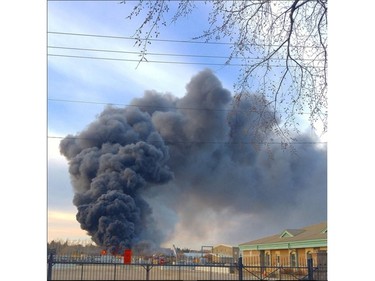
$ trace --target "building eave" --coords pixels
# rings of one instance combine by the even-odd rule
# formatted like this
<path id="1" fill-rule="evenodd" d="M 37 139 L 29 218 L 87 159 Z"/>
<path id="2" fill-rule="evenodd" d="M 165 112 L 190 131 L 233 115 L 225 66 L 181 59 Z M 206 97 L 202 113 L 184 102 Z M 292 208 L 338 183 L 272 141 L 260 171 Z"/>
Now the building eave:
<path id="1" fill-rule="evenodd" d="M 313 240 L 291 241 L 287 242 L 283 242 L 267 243 L 263 244 L 245 245 L 239 245 L 239 247 L 241 251 L 248 250 L 266 250 L 287 249 L 307 248 L 322 247 L 327 247 L 327 239 L 315 239 Z"/>

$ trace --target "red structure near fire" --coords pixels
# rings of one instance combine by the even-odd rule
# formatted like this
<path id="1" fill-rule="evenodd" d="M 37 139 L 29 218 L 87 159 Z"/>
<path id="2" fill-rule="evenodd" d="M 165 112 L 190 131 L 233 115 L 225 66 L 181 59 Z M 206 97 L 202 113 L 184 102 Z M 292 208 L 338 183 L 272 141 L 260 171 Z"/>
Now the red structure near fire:
<path id="1" fill-rule="evenodd" d="M 126 249 L 124 252 L 124 264 L 131 264 L 132 260 L 132 253 L 131 249 Z"/>

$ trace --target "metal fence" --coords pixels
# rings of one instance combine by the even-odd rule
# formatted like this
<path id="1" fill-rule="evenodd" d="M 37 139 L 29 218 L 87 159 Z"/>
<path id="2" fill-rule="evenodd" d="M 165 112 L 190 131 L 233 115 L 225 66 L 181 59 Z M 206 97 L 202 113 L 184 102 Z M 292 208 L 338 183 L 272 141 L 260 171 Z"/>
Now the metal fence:
<path id="1" fill-rule="evenodd" d="M 47 270 L 47 279 L 50 280 L 327 280 L 327 268 L 321 268 L 313 267 L 311 263 L 308 267 L 291 267 L 281 266 L 277 267 L 251 266 L 243 265 L 241 257 L 237 263 L 229 264 L 188 264 L 183 261 L 167 264 L 158 264 L 146 263 L 140 259 L 133 259 L 131 264 L 124 264 L 122 259 L 113 257 L 106 259 L 99 257 L 73 258 L 64 256 L 57 256 L 51 255 L 48 257 Z"/>

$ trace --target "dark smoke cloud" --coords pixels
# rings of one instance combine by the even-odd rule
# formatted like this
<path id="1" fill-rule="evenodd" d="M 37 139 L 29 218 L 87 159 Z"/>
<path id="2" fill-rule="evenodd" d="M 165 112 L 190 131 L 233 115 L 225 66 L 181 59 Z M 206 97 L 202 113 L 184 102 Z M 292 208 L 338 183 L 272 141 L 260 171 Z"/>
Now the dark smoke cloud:
<path id="1" fill-rule="evenodd" d="M 278 138 L 267 129 L 272 121 L 273 114 L 266 105 L 266 101 L 261 96 L 252 95 L 234 108 L 232 98 L 227 90 L 223 89 L 219 80 L 209 71 L 203 71 L 193 78 L 187 86 L 187 94 L 179 99 L 160 94 L 146 95 L 141 99 L 134 100 L 134 105 L 143 106 L 153 104 L 157 99 L 157 104 L 164 104 L 178 109 L 149 111 L 152 116 L 153 123 L 169 146 L 171 158 L 168 162 L 175 175 L 175 179 L 162 188 L 163 192 L 148 191 L 148 199 L 162 224 L 171 228 L 177 227 L 175 233 L 167 233 L 170 241 L 179 240 L 184 232 L 190 241 L 196 237 L 202 244 L 210 240 L 211 229 L 216 229 L 222 234 L 234 225 L 233 221 L 243 217 L 244 226 L 236 226 L 236 230 L 242 234 L 236 233 L 226 239 L 228 243 L 249 241 L 251 233 L 259 234 L 260 227 L 270 228 L 264 234 L 273 234 L 271 230 L 278 231 L 288 225 L 292 228 L 326 220 L 327 204 L 326 194 L 327 184 L 326 150 L 312 145 L 294 145 L 298 155 L 291 154 L 289 150 L 283 150 L 280 145 L 258 146 L 249 143 L 261 143 L 273 139 L 276 143 Z M 314 142 L 313 137 L 299 136 L 299 141 Z M 259 130 L 257 135 L 252 134 L 255 127 Z M 254 225 L 256 229 L 248 231 Z"/>
<path id="2" fill-rule="evenodd" d="M 219 80 L 208 69 L 194 76 L 186 87 L 187 93 L 181 98 L 148 90 L 142 98 L 134 99 L 131 106 L 123 109 L 109 107 L 85 130 L 76 136 L 69 136 L 61 142 L 61 152 L 69 159 L 71 179 L 75 190 L 74 203 L 78 207 L 77 219 L 97 244 L 106 246 L 129 247 L 140 241 L 150 240 L 157 244 L 166 240 L 175 239 L 180 232 L 192 238 L 209 239 L 213 229 L 223 229 L 235 225 L 233 218 L 247 217 L 248 224 L 264 220 L 277 223 L 288 221 L 310 223 L 326 219 L 326 150 L 310 145 L 302 145 L 297 149 L 298 157 L 274 145 L 260 150 L 250 142 L 260 142 L 277 137 L 265 129 L 272 122 L 271 113 L 260 96 L 252 95 L 234 109 L 232 105 L 233 100 L 229 91 L 223 88 Z M 262 134 L 258 134 L 256 139 L 251 138 L 255 125 Z M 248 239 L 235 234 L 227 240 Z M 313 141 L 310 137 L 302 136 L 304 141 Z M 260 111 L 264 119 L 259 119 Z M 162 229 L 156 227 L 156 221 Z"/>
<path id="3" fill-rule="evenodd" d="M 150 236 L 154 237 L 156 243 L 160 243 L 161 236 L 157 232 L 156 227 L 151 216 L 151 210 L 147 202 L 142 197 L 142 191 L 152 185 L 164 183 L 172 179 L 173 175 L 167 165 L 169 153 L 160 135 L 155 129 L 148 114 L 134 107 L 122 109 L 107 107 L 93 123 L 85 130 L 76 136 L 67 136 L 60 144 L 61 151 L 69 161 L 69 170 L 75 191 L 73 202 L 78 208 L 77 219 L 81 225 L 98 245 L 104 246 L 112 249 L 118 248 L 122 249 L 130 247 L 135 243 Z"/>

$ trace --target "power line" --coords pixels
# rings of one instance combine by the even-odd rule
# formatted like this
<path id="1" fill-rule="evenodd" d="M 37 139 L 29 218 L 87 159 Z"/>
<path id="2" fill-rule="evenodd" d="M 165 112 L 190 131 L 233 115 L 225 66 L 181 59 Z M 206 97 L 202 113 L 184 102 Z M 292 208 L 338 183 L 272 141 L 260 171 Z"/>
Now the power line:
<path id="1" fill-rule="evenodd" d="M 190 62 L 170 61 L 166 61 L 150 60 L 146 59 L 142 62 L 154 63 L 167 64 L 175 64 L 196 65 L 206 65 L 221 66 L 225 65 L 232 66 L 243 66 L 245 65 L 237 64 L 238 65 L 234 64 L 212 63 L 194 62 Z M 73 58 L 89 59 L 100 60 L 122 61 L 131 62 L 135 62 L 139 63 L 140 61 L 141 60 L 130 59 L 112 58 L 100 57 L 80 56 L 69 55 L 53 54 L 48 54 L 48 56 L 60 57 Z"/>
<path id="2" fill-rule="evenodd" d="M 125 40 L 146 41 L 165 42 L 174 43 L 197 44 L 221 45 L 236 45 L 236 43 L 228 42 L 216 42 L 206 41 L 184 40 L 167 39 L 147 38 L 137 38 L 126 36 L 103 35 L 98 34 L 78 33 L 67 32 L 51 31 L 46 32 L 49 34 L 61 35 L 72 36 L 92 37 L 99 38 L 118 39 Z M 280 47 L 280 45 L 266 44 L 256 44 L 252 43 L 251 46 L 264 47 Z M 300 48 L 304 48 L 319 49 L 323 47 L 311 46 L 296 46 L 298 45 L 292 47 Z"/>
<path id="3" fill-rule="evenodd" d="M 130 62 L 134 62 L 141 63 L 139 62 L 149 63 L 170 64 L 194 65 L 226 66 L 238 66 L 242 67 L 247 66 L 252 66 L 254 65 L 248 64 L 244 64 L 222 63 L 217 63 L 195 62 L 189 62 L 175 61 L 153 60 L 149 60 L 144 58 L 143 60 L 128 59 L 114 58 L 102 57 L 80 56 L 72 55 L 52 54 L 48 54 L 48 56 L 58 57 L 71 58 L 88 59 L 99 60 L 120 61 Z M 287 67 L 284 65 L 274 65 L 266 64 L 266 62 L 264 62 L 266 67 Z M 293 66 L 288 66 L 288 68 L 300 68 L 300 66 L 296 65 L 291 65 Z M 323 69 L 325 67 L 314 66 L 314 68 L 321 68 Z"/>
<path id="4" fill-rule="evenodd" d="M 72 47 L 52 46 L 48 46 L 48 48 L 58 49 L 75 50 L 84 51 L 88 51 L 118 53 L 132 54 L 141 55 L 146 55 L 165 56 L 169 56 L 186 57 L 190 57 L 211 58 L 228 58 L 227 56 L 223 56 L 203 55 L 183 54 L 163 53 L 157 53 L 149 52 L 145 53 L 139 52 L 130 51 L 116 50 L 101 49 L 83 48 Z M 238 57 L 232 57 L 235 58 L 240 58 Z"/>
<path id="5" fill-rule="evenodd" d="M 232 110 L 224 109 L 214 109 L 202 108 L 182 107 L 168 107 L 164 106 L 146 105 L 127 104 L 115 103 L 96 102 L 94 101 L 84 101 L 72 100 L 56 99 L 48 98 L 49 101 L 60 102 L 82 103 L 92 104 L 103 105 L 113 105 L 131 107 L 149 108 L 153 108 L 173 110 L 187 110 L 208 111 L 219 111 L 221 112 L 230 111 Z"/>
<path id="6" fill-rule="evenodd" d="M 145 55 L 158 56 L 186 57 L 207 58 L 213 58 L 228 59 L 228 56 L 203 55 L 187 54 L 164 53 L 160 53 L 148 52 L 147 53 L 131 51 L 115 50 L 104 49 L 82 48 L 75 47 L 55 46 L 48 46 L 48 48 L 55 49 L 69 50 L 80 51 L 101 52 L 115 53 L 124 54 L 131 54 L 140 55 L 147 56 Z M 233 59 L 244 59 L 257 60 L 261 60 L 261 58 L 243 58 L 236 56 L 230 58 Z M 325 61 L 322 59 L 302 59 L 300 60 L 307 61 Z M 273 58 L 270 60 L 286 60 L 283 58 Z"/>
<path id="7" fill-rule="evenodd" d="M 206 108 L 184 107 L 169 107 L 163 106 L 147 105 L 127 104 L 117 103 L 101 102 L 91 101 L 73 100 L 59 99 L 49 98 L 46 100 L 50 101 L 55 102 L 80 103 L 88 104 L 103 105 L 109 105 L 124 106 L 129 107 L 150 108 L 166 109 L 171 110 L 186 110 L 207 111 L 229 112 L 243 112 L 247 113 L 252 112 L 263 112 L 263 110 L 247 109 L 249 110 L 227 109 L 212 109 Z M 302 115 L 305 114 L 309 115 L 311 113 L 299 112 L 298 115 Z"/>
<path id="8" fill-rule="evenodd" d="M 49 2 L 72 2 L 77 1 L 77 0 L 46 0 Z M 296 0 L 265 0 L 268 2 L 293 2 Z M 99 2 L 104 0 L 79 0 L 81 2 L 90 2 L 97 1 Z M 112 0 L 106 0 L 104 1 L 111 2 L 119 2 L 121 3 L 126 1 Z M 261 0 L 259 0 L 260 3 Z"/>
<path id="9" fill-rule="evenodd" d="M 133 40 L 137 40 L 137 38 L 124 36 L 104 35 L 95 34 L 79 33 L 63 32 L 51 31 L 46 32 L 50 34 L 66 35 L 75 36 L 92 37 L 103 38 L 116 39 Z M 150 39 L 142 38 L 140 40 L 156 41 L 161 42 L 180 43 L 199 44 L 203 44 L 224 45 L 234 45 L 234 43 L 226 42 L 208 42 L 202 41 L 182 40 L 164 39 L 148 38 Z"/>
<path id="10" fill-rule="evenodd" d="M 164 140 L 160 141 L 147 141 L 147 143 L 164 143 L 168 145 L 187 144 L 213 144 L 234 145 L 247 145 L 251 144 L 266 145 L 270 144 L 275 145 L 283 145 L 288 144 L 292 145 L 296 144 L 301 145 L 311 145 L 320 144 L 327 145 L 327 142 L 317 141 L 291 141 L 290 143 L 280 142 L 276 142 L 274 141 L 270 142 L 264 141 L 266 142 L 236 142 L 226 141 L 228 142 L 222 141 L 223 142 L 217 141 L 173 141 Z M 101 140 L 98 138 L 80 137 L 68 136 L 64 137 L 60 136 L 47 136 L 47 138 L 52 139 L 70 139 L 97 140 Z"/>

